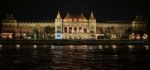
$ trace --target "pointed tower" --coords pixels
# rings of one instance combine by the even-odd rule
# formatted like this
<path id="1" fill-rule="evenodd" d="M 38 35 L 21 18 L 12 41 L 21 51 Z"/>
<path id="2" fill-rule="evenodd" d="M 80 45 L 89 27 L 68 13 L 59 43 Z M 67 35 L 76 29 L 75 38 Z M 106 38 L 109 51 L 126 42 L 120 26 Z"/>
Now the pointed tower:
<path id="1" fill-rule="evenodd" d="M 14 39 L 15 36 L 17 24 L 17 20 L 11 15 L 13 14 L 7 14 L 5 19 L 2 20 L 2 31 L 1 29 L 2 33 L 12 33 L 14 35 L 12 35 Z"/>
<path id="2" fill-rule="evenodd" d="M 68 18 L 70 16 L 68 12 L 67 15 Z"/>
<path id="3" fill-rule="evenodd" d="M 60 15 L 59 10 L 58 13 L 55 19 L 55 39 L 62 39 L 62 19 Z"/>
<path id="4" fill-rule="evenodd" d="M 67 22 L 72 20 L 70 17 L 69 13 L 68 12 L 66 16 L 63 20 L 63 22 Z"/>
<path id="5" fill-rule="evenodd" d="M 96 20 L 93 14 L 93 13 L 92 11 L 89 19 L 89 28 L 90 38 L 95 39 L 96 39 Z"/>
<path id="6" fill-rule="evenodd" d="M 96 20 L 93 14 L 93 13 L 92 11 L 89 19 L 90 24 L 91 23 L 96 23 Z"/>
<path id="7" fill-rule="evenodd" d="M 5 19 L 2 20 L 2 31 L 7 32 L 11 32 L 9 33 L 15 32 L 15 29 L 17 25 L 17 20 L 11 15 L 13 14 L 7 14 Z M 7 28 L 4 27 L 6 26 L 10 27 L 8 31 Z M 3 28 L 4 28 L 4 29 L 3 30 Z"/>
<path id="8" fill-rule="evenodd" d="M 81 13 L 81 17 L 84 17 L 83 13 Z"/>
<path id="9" fill-rule="evenodd" d="M 147 21 L 143 20 L 142 16 L 136 16 L 136 17 L 132 22 L 132 31 L 134 32 L 138 32 L 138 33 L 142 32 L 146 32 L 147 26 Z"/>
<path id="10" fill-rule="evenodd" d="M 83 23 L 87 23 L 88 20 L 86 18 L 83 14 L 84 13 L 81 13 L 80 22 Z"/>
<path id="11" fill-rule="evenodd" d="M 56 19 L 61 18 L 59 11 L 58 11 Z"/>

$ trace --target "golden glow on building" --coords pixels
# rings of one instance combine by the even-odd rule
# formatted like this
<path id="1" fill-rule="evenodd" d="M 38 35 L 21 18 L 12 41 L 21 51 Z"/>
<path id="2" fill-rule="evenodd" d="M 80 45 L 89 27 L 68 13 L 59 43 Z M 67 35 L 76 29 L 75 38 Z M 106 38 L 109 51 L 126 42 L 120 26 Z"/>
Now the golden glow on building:
<path id="1" fill-rule="evenodd" d="M 0 34 L 2 39 L 41 39 L 47 39 L 45 40 L 52 39 L 110 39 L 114 40 L 123 39 L 135 39 L 139 40 L 142 39 L 146 40 L 148 37 L 148 35 L 146 33 L 146 26 L 147 26 L 145 21 L 141 20 L 142 18 L 137 16 L 132 22 L 113 21 L 97 22 L 96 23 L 96 19 L 94 16 L 93 11 L 88 19 L 82 14 L 78 16 L 71 16 L 68 12 L 65 18 L 62 18 L 59 12 L 58 13 L 54 22 L 53 22 L 49 20 L 43 21 L 44 20 L 38 21 L 19 21 L 15 19 L 11 14 L 11 16 L 7 16 L 6 19 L 2 20 L 2 33 Z"/>

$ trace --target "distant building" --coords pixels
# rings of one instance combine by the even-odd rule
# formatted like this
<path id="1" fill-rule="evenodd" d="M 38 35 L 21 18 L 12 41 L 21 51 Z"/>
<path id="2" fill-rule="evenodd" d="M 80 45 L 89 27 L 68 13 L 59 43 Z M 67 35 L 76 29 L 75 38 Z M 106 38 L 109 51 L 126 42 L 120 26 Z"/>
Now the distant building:
<path id="1" fill-rule="evenodd" d="M 62 18 L 59 12 L 58 13 L 54 22 L 53 22 L 49 20 L 43 21 L 37 20 L 39 21 L 19 21 L 15 19 L 12 15 L 7 16 L 6 19 L 2 20 L 2 24 L 1 35 L 2 38 L 6 38 L 13 39 L 13 38 L 18 39 L 128 39 L 129 35 L 129 34 L 134 33 L 143 34 L 146 32 L 147 28 L 147 22 L 142 20 L 142 17 L 137 16 L 132 22 L 113 21 L 109 21 L 101 22 L 97 23 L 93 13 L 92 11 L 88 20 L 82 13 L 80 16 L 72 16 L 68 14 L 67 15 L 65 18 Z"/>

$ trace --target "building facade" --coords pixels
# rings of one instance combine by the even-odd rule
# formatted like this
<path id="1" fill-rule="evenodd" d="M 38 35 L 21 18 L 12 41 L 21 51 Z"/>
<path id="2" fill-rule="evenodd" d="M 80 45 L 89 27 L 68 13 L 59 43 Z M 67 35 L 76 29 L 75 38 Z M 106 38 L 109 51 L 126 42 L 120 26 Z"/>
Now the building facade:
<path id="1" fill-rule="evenodd" d="M 131 36 L 133 33 L 137 35 L 140 34 L 140 36 L 146 33 L 147 29 L 146 30 L 147 24 L 147 22 L 143 20 L 142 19 L 142 18 L 138 16 L 130 22 L 114 21 L 97 22 L 92 11 L 88 20 L 83 14 L 82 14 L 78 16 L 70 16 L 68 13 L 65 18 L 62 18 L 59 12 L 58 13 L 54 22 L 53 22 L 49 20 L 43 21 L 44 20 L 38 21 L 18 21 L 11 15 L 6 17 L 6 19 L 2 20 L 1 38 L 4 39 L 129 39 L 131 33 Z"/>

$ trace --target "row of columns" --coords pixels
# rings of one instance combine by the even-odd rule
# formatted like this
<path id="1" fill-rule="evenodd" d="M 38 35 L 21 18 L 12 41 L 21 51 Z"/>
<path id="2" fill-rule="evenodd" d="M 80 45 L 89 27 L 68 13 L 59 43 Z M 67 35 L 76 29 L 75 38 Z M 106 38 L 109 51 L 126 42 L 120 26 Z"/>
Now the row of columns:
<path id="1" fill-rule="evenodd" d="M 64 32 L 66 33 L 67 32 L 68 34 L 71 29 L 71 33 L 83 33 L 84 31 L 84 27 L 81 27 L 81 30 L 80 27 L 64 27 Z M 66 30 L 66 28 L 67 28 L 67 29 Z M 87 29 L 86 28 L 86 30 L 87 30 Z"/>

